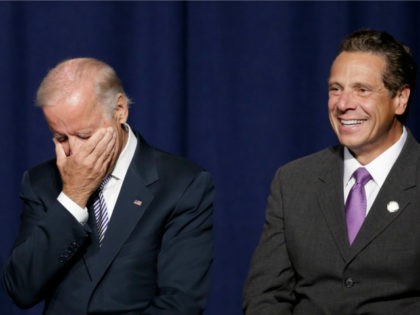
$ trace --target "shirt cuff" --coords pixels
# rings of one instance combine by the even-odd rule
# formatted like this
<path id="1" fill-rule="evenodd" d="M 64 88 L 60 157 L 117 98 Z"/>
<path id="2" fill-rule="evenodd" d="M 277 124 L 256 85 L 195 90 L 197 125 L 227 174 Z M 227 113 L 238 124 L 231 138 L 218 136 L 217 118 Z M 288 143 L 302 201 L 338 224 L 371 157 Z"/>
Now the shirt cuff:
<path id="1" fill-rule="evenodd" d="M 88 221 L 88 217 L 89 217 L 87 208 L 82 208 L 76 203 L 68 197 L 65 193 L 61 192 L 57 199 L 66 209 L 68 211 L 72 214 L 79 223 L 83 225 Z"/>

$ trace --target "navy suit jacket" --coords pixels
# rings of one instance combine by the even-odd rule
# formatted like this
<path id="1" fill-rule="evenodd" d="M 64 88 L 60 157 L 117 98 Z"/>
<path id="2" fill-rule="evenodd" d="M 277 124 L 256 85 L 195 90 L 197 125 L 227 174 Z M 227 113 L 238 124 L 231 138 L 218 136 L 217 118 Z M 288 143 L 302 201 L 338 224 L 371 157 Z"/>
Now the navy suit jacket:
<path id="1" fill-rule="evenodd" d="M 343 179 L 343 148 L 339 145 L 292 162 L 279 169 L 273 181 L 266 214 L 266 221 L 260 242 L 254 254 L 244 292 L 244 309 L 246 315 L 420 315 L 420 146 L 410 133 L 400 155 L 390 171 L 352 245 L 348 243 L 344 206 Z M 398 210 L 387 205 L 392 201 L 399 203 Z"/>
<path id="2" fill-rule="evenodd" d="M 3 272 L 3 283 L 15 303 L 25 309 L 45 299 L 45 314 L 58 315 L 104 314 L 123 315 L 201 315 L 205 306 L 209 282 L 209 275 L 213 254 L 212 217 L 214 187 L 209 173 L 189 161 L 150 147 L 138 134 L 138 146 L 125 178 L 104 239 L 100 249 L 91 213 L 88 223 L 83 226 L 56 200 L 62 188 L 60 175 L 53 159 L 24 173 L 20 197 L 24 203 L 21 226 L 17 240 Z"/>

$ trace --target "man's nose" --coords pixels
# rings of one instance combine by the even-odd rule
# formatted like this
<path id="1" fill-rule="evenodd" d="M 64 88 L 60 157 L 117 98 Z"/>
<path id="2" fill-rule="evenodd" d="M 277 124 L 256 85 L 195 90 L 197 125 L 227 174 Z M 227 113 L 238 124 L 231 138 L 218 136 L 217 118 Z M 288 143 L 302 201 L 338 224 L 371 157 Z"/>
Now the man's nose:
<path id="1" fill-rule="evenodd" d="M 337 108 L 341 111 L 345 111 L 349 109 L 353 109 L 357 107 L 355 100 L 352 96 L 352 95 L 351 91 L 342 91 L 339 96 L 337 100 Z"/>
<path id="2" fill-rule="evenodd" d="M 74 150 L 77 141 L 76 137 L 69 136 L 67 140 L 63 146 L 64 150 L 66 154 L 66 156 L 70 156 Z"/>

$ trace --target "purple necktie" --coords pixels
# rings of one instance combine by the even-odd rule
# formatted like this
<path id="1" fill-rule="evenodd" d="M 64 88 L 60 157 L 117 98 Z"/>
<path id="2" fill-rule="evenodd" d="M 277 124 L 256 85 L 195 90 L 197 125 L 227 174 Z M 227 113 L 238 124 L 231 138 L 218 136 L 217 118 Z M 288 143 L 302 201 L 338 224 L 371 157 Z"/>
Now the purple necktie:
<path id="1" fill-rule="evenodd" d="M 369 172 L 364 168 L 360 166 L 353 174 L 355 182 L 348 195 L 345 207 L 346 213 L 346 219 L 348 231 L 348 236 L 350 245 L 351 245 L 357 234 L 365 218 L 367 205 L 365 189 L 364 187 L 367 182 L 372 178 Z"/>

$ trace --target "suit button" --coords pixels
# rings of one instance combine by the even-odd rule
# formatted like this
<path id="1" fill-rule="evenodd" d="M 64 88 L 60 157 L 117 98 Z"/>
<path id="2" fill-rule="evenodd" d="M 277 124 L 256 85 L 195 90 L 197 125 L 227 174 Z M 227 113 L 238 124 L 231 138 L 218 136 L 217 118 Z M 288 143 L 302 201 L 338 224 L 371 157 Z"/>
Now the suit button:
<path id="1" fill-rule="evenodd" d="M 355 283 L 353 279 L 350 277 L 348 278 L 346 278 L 344 282 L 344 285 L 348 288 L 349 288 L 353 287 Z"/>

